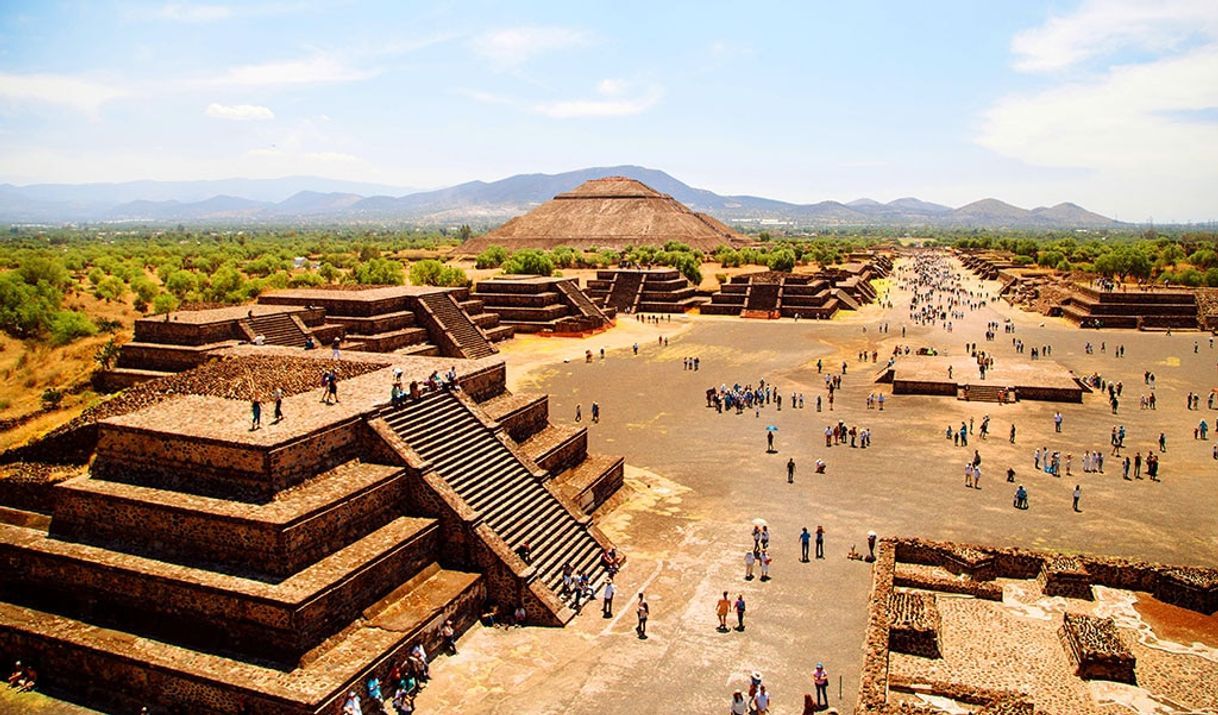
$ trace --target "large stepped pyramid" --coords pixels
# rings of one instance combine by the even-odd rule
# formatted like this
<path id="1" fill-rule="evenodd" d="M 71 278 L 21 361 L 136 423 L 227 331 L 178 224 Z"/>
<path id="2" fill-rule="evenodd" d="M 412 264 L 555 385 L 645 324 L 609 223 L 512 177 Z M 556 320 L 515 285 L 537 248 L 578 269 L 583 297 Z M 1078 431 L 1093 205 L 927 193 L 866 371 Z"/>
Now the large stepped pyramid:
<path id="1" fill-rule="evenodd" d="M 489 601 L 506 611 L 523 605 L 532 624 L 561 625 L 576 615 L 556 595 L 567 562 L 601 582 L 600 555 L 609 545 L 588 516 L 621 485 L 622 460 L 586 455 L 586 438 L 567 441 L 541 468 L 522 446 L 551 427 L 546 397 L 508 394 L 502 360 L 457 361 L 456 381 L 398 405 L 388 404 L 392 367 L 379 367 L 340 381 L 341 403 L 322 406 L 308 386 L 296 389 L 284 399 L 285 420 L 250 431 L 247 399 L 181 393 L 98 421 L 87 473 L 44 487 L 53 492 L 49 515 L 0 519 L 0 656 L 32 663 L 48 693 L 109 710 L 208 713 L 338 713 L 343 696 L 374 674 L 383 680 L 416 642 L 436 652 L 440 624 L 451 618 L 459 633 L 469 627 Z M 290 385 L 308 385 L 323 356 L 269 366 L 265 349 L 231 347 L 223 367 L 243 375 L 242 353 Z M 390 359 L 406 382 L 422 384 L 454 361 L 403 356 Z M 533 548 L 527 564 L 518 551 L 525 542 Z"/>

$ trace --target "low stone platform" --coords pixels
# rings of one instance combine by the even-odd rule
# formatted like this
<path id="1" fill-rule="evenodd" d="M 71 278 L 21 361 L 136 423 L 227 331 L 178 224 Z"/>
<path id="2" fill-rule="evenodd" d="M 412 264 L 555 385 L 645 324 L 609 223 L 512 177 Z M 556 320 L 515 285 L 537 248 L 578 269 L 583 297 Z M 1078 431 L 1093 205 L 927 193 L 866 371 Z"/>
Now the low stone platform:
<path id="1" fill-rule="evenodd" d="M 1082 394 L 1087 391 L 1069 370 L 1052 360 L 1042 359 L 1025 361 L 1007 357 L 986 373 L 986 378 L 982 381 L 976 360 L 969 356 L 934 356 L 910 355 L 898 357 L 893 368 L 882 370 L 877 376 L 876 382 L 891 382 L 894 394 L 919 394 L 971 398 L 975 387 L 977 399 L 989 398 L 991 388 L 1005 388 L 1009 400 L 1037 400 L 1082 403 Z"/>
<path id="2" fill-rule="evenodd" d="M 1061 637 L 1077 667 L 1077 675 L 1081 678 L 1091 680 L 1097 679 L 1136 684 L 1136 659 L 1123 642 L 1112 619 L 1069 613 L 1065 613 L 1060 631 Z"/>
<path id="3" fill-rule="evenodd" d="M 889 648 L 893 651 L 929 658 L 940 658 L 939 641 L 940 617 L 934 594 L 903 591 L 897 591 L 892 594 L 889 605 L 890 628 L 889 633 Z"/>

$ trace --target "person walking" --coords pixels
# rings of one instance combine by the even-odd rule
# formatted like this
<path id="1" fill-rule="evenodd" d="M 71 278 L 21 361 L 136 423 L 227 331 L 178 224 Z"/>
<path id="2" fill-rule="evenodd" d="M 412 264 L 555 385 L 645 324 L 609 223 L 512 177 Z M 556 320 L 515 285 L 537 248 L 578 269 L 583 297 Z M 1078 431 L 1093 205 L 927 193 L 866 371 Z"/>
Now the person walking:
<path id="1" fill-rule="evenodd" d="M 282 408 L 283 396 L 282 388 L 276 387 L 273 394 L 274 400 L 274 422 L 279 422 L 283 420 L 284 416 Z"/>
<path id="2" fill-rule="evenodd" d="M 577 403 L 575 413 L 575 422 L 580 423 L 582 420 L 582 404 Z"/>
<path id="3" fill-rule="evenodd" d="M 794 458 L 790 458 L 787 464 L 787 469 L 788 483 L 793 484 L 796 467 Z"/>
<path id="4" fill-rule="evenodd" d="M 260 400 L 256 397 L 254 397 L 251 402 L 251 410 L 252 418 L 251 431 L 259 429 L 261 425 L 261 411 L 262 409 Z"/>
<path id="5" fill-rule="evenodd" d="M 754 569 L 757 559 L 757 551 L 747 551 L 744 558 L 746 569 L 745 580 L 750 581 L 754 579 Z"/>
<path id="6" fill-rule="evenodd" d="M 753 707 L 754 712 L 758 715 L 766 715 L 770 710 L 770 697 L 764 684 L 759 686 L 758 691 L 754 696 Z"/>
<path id="7" fill-rule="evenodd" d="M 1079 505 L 1081 494 L 1081 486 L 1076 484 L 1076 485 L 1073 491 L 1073 510 L 1076 512 L 1080 512 Z"/>
<path id="8" fill-rule="evenodd" d="M 774 435 L 773 431 L 767 431 L 767 453 L 774 453 Z"/>
<path id="9" fill-rule="evenodd" d="M 591 403 L 591 421 L 595 424 L 599 423 L 600 417 L 600 410 L 599 403 L 595 401 Z"/>
<path id="10" fill-rule="evenodd" d="M 643 593 L 639 593 L 638 598 L 638 603 L 636 607 L 637 623 L 636 629 L 639 639 L 644 640 L 648 638 L 646 631 L 647 622 L 649 617 L 649 606 Z"/>
<path id="11" fill-rule="evenodd" d="M 824 537 L 825 531 L 821 525 L 818 525 L 815 533 L 815 555 L 817 559 L 824 559 Z"/>
<path id="12" fill-rule="evenodd" d="M 727 619 L 728 615 L 732 608 L 732 603 L 726 590 L 716 605 L 716 613 L 719 623 L 717 630 L 724 633 L 728 632 Z"/>
<path id="13" fill-rule="evenodd" d="M 748 709 L 748 705 L 746 700 L 742 691 L 738 690 L 733 693 L 730 711 L 731 715 L 747 715 Z"/>
<path id="14" fill-rule="evenodd" d="M 829 677 L 827 672 L 822 663 L 818 662 L 815 670 L 813 674 L 813 678 L 816 694 L 817 708 L 829 708 L 828 692 Z"/>
<path id="15" fill-rule="evenodd" d="M 744 624 L 746 609 L 746 603 L 742 593 L 738 595 L 734 605 L 738 623 L 736 630 L 738 631 L 742 631 L 746 628 Z"/>
<path id="16" fill-rule="evenodd" d="M 451 619 L 446 619 L 440 631 L 443 643 L 443 647 L 452 655 L 456 656 L 458 652 L 456 647 L 455 632 Z"/>
<path id="17" fill-rule="evenodd" d="M 809 562 L 809 551 L 811 536 L 807 528 L 803 527 L 799 537 L 801 548 L 801 562 L 805 563 Z"/>

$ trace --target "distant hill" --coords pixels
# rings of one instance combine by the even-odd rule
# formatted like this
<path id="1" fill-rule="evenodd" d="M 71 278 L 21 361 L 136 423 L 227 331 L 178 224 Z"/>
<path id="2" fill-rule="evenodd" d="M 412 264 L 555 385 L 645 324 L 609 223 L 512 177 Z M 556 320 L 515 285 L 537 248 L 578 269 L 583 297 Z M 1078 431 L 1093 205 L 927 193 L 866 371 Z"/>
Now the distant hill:
<path id="1" fill-rule="evenodd" d="M 689 186 L 664 172 L 634 165 L 589 168 L 557 174 L 522 174 L 495 181 L 474 181 L 432 191 L 415 191 L 374 184 L 303 177 L 262 180 L 235 179 L 216 181 L 178 182 L 145 181 L 109 184 L 45 184 L 26 186 L 0 185 L 0 222 L 31 223 L 113 222 L 247 224 L 324 223 L 405 223 L 427 225 L 468 223 L 481 227 L 496 226 L 592 179 L 621 175 L 640 181 L 697 211 L 738 226 L 940 226 L 994 228 L 1103 228 L 1123 225 L 1071 203 L 1026 210 L 989 197 L 955 209 L 908 196 L 884 204 L 866 197 L 843 203 L 837 201 L 797 204 L 748 195 L 723 195 Z"/>

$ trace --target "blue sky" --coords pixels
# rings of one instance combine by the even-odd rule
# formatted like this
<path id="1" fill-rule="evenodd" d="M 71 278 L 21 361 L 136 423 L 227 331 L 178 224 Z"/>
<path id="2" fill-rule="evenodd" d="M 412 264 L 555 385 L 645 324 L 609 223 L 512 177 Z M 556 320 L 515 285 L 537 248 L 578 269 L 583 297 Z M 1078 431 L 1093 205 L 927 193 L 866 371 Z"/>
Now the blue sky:
<path id="1" fill-rule="evenodd" d="M 0 5 L 0 181 L 23 183 L 316 175 L 424 188 L 525 173 L 629 163 L 660 168 L 697 187 L 805 202 L 866 196 L 885 201 L 909 195 L 955 205 L 991 195 L 1029 208 L 1068 200 L 1125 220 L 1185 221 L 1218 219 L 1218 3 L 1213 0 L 1096 1 L 666 3 L 348 2 L 9 2 Z"/>

